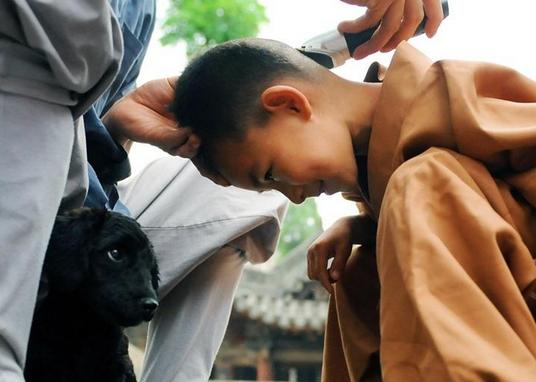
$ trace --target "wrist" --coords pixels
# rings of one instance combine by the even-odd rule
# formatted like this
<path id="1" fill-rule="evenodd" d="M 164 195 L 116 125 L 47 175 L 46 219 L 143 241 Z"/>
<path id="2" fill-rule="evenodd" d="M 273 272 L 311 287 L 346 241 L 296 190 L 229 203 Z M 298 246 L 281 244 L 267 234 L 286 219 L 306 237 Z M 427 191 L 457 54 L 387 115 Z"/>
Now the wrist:
<path id="1" fill-rule="evenodd" d="M 117 116 L 115 110 L 116 112 L 115 105 L 108 110 L 102 118 L 102 122 L 112 137 L 118 144 L 124 148 L 126 152 L 129 152 L 133 142 L 128 138 L 121 133 L 121 124 L 120 120 Z"/>
<path id="2" fill-rule="evenodd" d="M 377 226 L 375 221 L 367 214 L 361 214 L 344 218 L 342 219 L 347 219 L 345 223 L 349 232 L 350 240 L 352 244 L 369 245 L 375 243 Z"/>

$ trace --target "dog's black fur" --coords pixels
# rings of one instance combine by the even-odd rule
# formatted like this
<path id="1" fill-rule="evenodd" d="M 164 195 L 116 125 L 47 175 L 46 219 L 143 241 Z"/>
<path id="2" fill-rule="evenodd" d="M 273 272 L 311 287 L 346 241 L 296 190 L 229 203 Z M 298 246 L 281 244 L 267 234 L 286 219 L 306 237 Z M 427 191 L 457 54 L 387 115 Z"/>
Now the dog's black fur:
<path id="1" fill-rule="evenodd" d="M 136 380 L 128 353 L 128 341 L 121 327 L 132 326 L 151 319 L 157 306 L 158 270 L 151 244 L 136 222 L 132 219 L 116 213 L 102 210 L 82 208 L 57 217 L 45 259 L 38 303 L 34 314 L 25 369 L 26 382 L 131 382 Z"/>

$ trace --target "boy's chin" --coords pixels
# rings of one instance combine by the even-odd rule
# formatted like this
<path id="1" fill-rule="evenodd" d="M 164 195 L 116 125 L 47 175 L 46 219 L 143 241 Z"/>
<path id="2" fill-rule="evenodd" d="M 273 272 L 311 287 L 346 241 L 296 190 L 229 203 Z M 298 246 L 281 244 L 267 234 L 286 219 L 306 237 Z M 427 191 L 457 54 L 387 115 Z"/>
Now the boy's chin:
<path id="1" fill-rule="evenodd" d="M 350 182 L 343 184 L 336 185 L 335 187 L 332 185 L 326 185 L 326 194 L 330 195 L 336 193 L 340 192 L 345 193 L 360 193 L 360 189 L 357 180 L 354 182 Z"/>
<path id="2" fill-rule="evenodd" d="M 336 190 L 335 190 L 331 188 L 328 187 L 330 186 L 325 186 L 323 190 L 322 194 L 328 195 L 332 195 L 340 191 Z"/>
<path id="3" fill-rule="evenodd" d="M 342 187 L 338 185 L 326 184 L 323 189 L 322 195 L 323 194 L 328 195 L 332 195 L 341 192 L 345 192 L 343 193 L 349 192 L 353 192 L 356 190 L 350 187 Z"/>

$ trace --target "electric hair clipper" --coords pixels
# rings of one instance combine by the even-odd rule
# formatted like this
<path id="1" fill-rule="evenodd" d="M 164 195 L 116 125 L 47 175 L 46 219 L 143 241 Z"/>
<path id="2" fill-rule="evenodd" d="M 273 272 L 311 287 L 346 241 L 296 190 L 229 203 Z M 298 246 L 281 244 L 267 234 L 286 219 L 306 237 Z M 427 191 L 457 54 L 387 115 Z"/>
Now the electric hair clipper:
<path id="1" fill-rule="evenodd" d="M 342 34 L 337 30 L 330 31 L 315 37 L 305 42 L 298 50 L 299 51 L 319 64 L 330 69 L 341 65 L 352 56 L 356 48 L 370 39 L 380 24 L 357 33 L 346 33 Z M 424 29 L 427 19 L 426 15 L 417 28 L 413 36 L 417 36 L 424 33 Z M 448 0 L 441 0 L 444 18 L 446 18 L 449 14 Z"/>

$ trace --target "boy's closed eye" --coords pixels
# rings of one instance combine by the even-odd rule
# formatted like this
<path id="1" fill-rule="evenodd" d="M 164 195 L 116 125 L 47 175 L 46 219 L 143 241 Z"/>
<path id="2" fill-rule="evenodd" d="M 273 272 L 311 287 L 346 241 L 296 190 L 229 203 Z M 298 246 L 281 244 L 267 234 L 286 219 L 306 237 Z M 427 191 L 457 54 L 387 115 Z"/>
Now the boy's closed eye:
<path id="1" fill-rule="evenodd" d="M 271 167 L 266 173 L 264 177 L 264 181 L 267 182 L 274 182 L 275 180 L 274 176 L 273 175 L 273 171 Z"/>
<path id="2" fill-rule="evenodd" d="M 268 183 L 272 183 L 276 181 L 276 179 L 273 174 L 273 169 L 270 167 L 269 169 L 261 179 L 260 181 L 255 179 L 254 184 L 254 186 L 260 194 L 267 191 L 271 191 L 273 188 L 266 185 Z"/>

